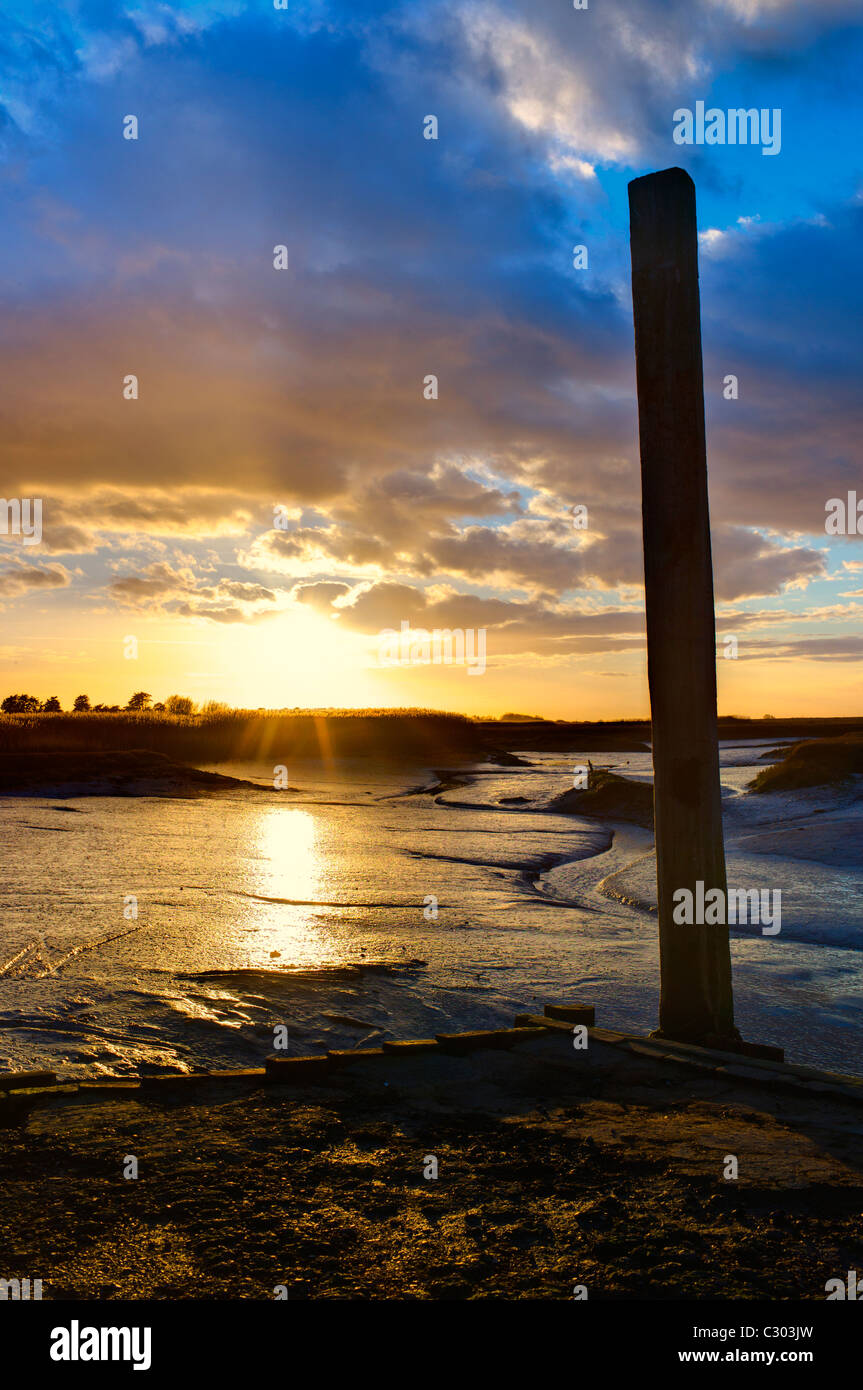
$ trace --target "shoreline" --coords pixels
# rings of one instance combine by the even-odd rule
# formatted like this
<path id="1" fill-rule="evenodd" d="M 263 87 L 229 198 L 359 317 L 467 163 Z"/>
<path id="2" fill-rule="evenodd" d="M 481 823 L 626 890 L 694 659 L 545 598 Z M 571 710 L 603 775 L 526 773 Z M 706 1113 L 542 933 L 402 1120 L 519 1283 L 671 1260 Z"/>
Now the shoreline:
<path id="1" fill-rule="evenodd" d="M 333 1071 L 253 1087 L 236 1074 L 217 1083 L 96 1091 L 87 1101 L 67 1094 L 32 1096 L 0 1133 L 0 1173 L 17 1197 L 0 1215 L 0 1245 L 11 1253 L 5 1277 L 40 1277 L 46 1299 L 274 1299 L 277 1286 L 299 1299 L 481 1300 L 497 1298 L 571 1300 L 578 1284 L 594 1299 L 825 1299 L 825 1283 L 860 1265 L 859 1209 L 863 1189 L 862 1082 L 831 1095 L 817 1077 L 795 1076 L 793 1089 L 777 1083 L 801 1070 L 686 1049 L 676 1054 L 651 1041 L 591 1028 L 586 1051 L 573 1051 L 570 1022 L 549 1027 L 511 1048 L 343 1060 Z M 122 1179 L 129 1154 L 139 1158 L 138 1181 Z M 737 1180 L 723 1177 L 729 1153 L 738 1158 Z"/>
<path id="2" fill-rule="evenodd" d="M 382 778 L 364 762 L 352 768 L 343 792 L 314 784 L 276 794 L 265 786 L 168 803 L 104 798 L 33 809 L 5 801 L 10 834 L 23 845 L 34 829 L 62 862 L 87 870 L 78 844 L 89 850 L 97 895 L 104 875 L 111 875 L 118 905 L 127 890 L 112 836 L 148 832 L 153 846 L 178 844 L 171 880 L 138 922 L 109 927 L 97 912 L 68 911 L 54 930 L 50 905 L 71 895 L 49 884 L 38 898 L 10 896 L 6 957 L 31 949 L 21 970 L 13 965 L 4 978 L 6 1065 L 63 1067 L 79 1054 L 134 1075 L 139 1066 L 254 1066 L 258 1063 L 257 1035 L 264 1023 L 286 1017 L 305 1033 L 309 1047 L 352 1044 L 327 1018 L 335 1007 L 325 968 L 305 994 L 292 986 L 291 968 L 316 969 L 313 953 L 292 950 L 291 924 L 303 939 L 334 924 L 338 937 L 320 967 L 361 959 L 364 948 L 397 964 L 414 955 L 428 958 L 427 976 L 388 989 L 364 986 L 354 1003 L 370 1010 L 369 1028 L 390 1037 L 427 1028 L 438 1005 L 462 1028 L 494 1026 L 520 1002 L 552 997 L 553 982 L 579 984 L 625 1027 L 647 1030 L 655 1016 L 655 914 L 639 885 L 649 871 L 648 833 L 631 824 L 560 814 L 550 808 L 544 769 L 459 766 L 452 776 L 437 762 L 417 776 L 403 766 Z M 791 931 L 777 944 L 737 931 L 732 942 L 740 1006 L 753 1036 L 778 1034 L 789 1056 L 853 1073 L 859 1068 L 859 990 L 863 984 L 863 956 L 855 944 Z M 350 893 L 332 892 L 332 885 L 278 876 L 282 846 L 290 850 L 293 827 L 311 828 L 325 847 L 351 830 L 360 854 L 366 825 L 397 831 L 395 858 L 406 867 L 401 893 L 387 892 L 378 872 L 364 869 Z M 205 826 L 214 846 L 227 825 L 244 829 L 238 844 L 258 845 L 259 825 L 267 827 L 261 870 L 249 885 L 240 876 L 243 860 L 222 883 L 192 876 L 184 838 Z M 424 893 L 441 889 L 441 923 L 419 921 Z M 757 797 L 740 829 L 760 833 L 771 810 Z M 199 934 L 190 953 L 174 922 L 184 912 Z M 223 996 L 206 981 L 215 967 L 232 972 Z M 752 858 L 752 872 L 778 873 L 775 854 Z M 235 944 L 237 924 L 253 928 L 247 952 Z M 224 768 L 243 784 L 256 770 L 249 764 Z M 524 789 L 528 796 L 520 807 L 499 800 Z M 425 836 L 420 847 L 404 835 L 413 826 Z M 839 928 L 827 903 L 825 921 L 835 938 Z M 442 792 L 442 778 L 472 790 Z M 130 939 L 104 944 L 120 928 Z M 467 933 L 480 931 L 479 957 Z"/>
<path id="3" fill-rule="evenodd" d="M 147 750 L 132 749 L 123 751 L 77 753 L 65 751 L 0 754 L 0 798 L 75 799 L 94 796 L 107 797 L 184 797 L 239 789 L 261 791 L 274 790 L 245 780 L 179 763 L 164 754 Z"/>

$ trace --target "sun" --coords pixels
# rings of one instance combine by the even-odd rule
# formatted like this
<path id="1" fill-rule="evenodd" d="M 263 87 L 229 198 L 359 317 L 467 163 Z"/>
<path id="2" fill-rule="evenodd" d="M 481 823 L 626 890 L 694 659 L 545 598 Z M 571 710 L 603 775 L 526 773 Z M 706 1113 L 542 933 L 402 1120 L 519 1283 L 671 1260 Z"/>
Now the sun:
<path id="1" fill-rule="evenodd" d="M 294 608 L 262 624 L 228 631 L 221 642 L 219 655 L 225 669 L 226 694 L 220 697 L 245 708 L 342 707 L 380 705 L 384 685 L 370 660 L 368 636 L 341 629 L 337 619 Z"/>

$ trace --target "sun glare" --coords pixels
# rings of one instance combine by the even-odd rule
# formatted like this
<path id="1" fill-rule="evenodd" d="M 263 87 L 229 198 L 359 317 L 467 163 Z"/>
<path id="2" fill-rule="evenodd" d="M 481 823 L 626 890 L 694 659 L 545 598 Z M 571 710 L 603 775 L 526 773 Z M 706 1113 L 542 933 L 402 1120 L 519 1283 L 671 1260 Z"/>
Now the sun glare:
<path id="1" fill-rule="evenodd" d="M 327 935 L 312 919 L 313 905 L 319 894 L 323 873 L 323 861 L 318 840 L 318 827 L 314 816 L 304 809 L 275 807 L 263 810 L 257 824 L 255 853 L 251 859 L 257 870 L 249 886 L 249 892 L 262 901 L 255 902 L 255 919 L 259 931 L 258 952 L 265 964 L 304 965 L 314 964 L 330 958 L 332 953 Z"/>
<path id="2" fill-rule="evenodd" d="M 220 653 L 224 671 L 223 698 L 246 708 L 276 708 L 380 705 L 384 686 L 369 659 L 368 636 L 342 631 L 336 621 L 316 614 L 292 611 L 269 623 L 251 628 L 233 629 L 226 635 Z"/>

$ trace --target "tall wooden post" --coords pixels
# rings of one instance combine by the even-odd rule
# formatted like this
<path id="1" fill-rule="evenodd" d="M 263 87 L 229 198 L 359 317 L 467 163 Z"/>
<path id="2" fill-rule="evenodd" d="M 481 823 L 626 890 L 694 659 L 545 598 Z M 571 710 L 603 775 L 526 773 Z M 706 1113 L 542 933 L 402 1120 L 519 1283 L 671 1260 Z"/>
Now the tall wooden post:
<path id="1" fill-rule="evenodd" d="M 675 890 L 726 890 L 717 735 L 714 603 L 708 504 L 695 197 L 694 183 L 685 171 L 674 167 L 629 183 L 632 273 L 642 486 L 649 687 L 651 704 L 661 980 L 659 1036 L 728 1048 L 739 1041 L 734 1025 L 729 939 L 727 925 L 678 925 L 672 920 Z"/>

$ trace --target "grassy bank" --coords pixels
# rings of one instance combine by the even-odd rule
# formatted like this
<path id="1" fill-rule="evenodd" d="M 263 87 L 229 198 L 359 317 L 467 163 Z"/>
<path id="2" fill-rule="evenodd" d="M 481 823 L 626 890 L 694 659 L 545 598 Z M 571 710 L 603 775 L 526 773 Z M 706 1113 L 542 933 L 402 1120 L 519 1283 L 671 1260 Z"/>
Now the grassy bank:
<path id="1" fill-rule="evenodd" d="M 423 710 L 375 711 L 237 711 L 184 715 L 150 712 L 0 715 L 0 754 L 143 750 L 160 753 L 184 763 L 266 760 L 276 763 L 303 758 L 327 760 L 346 757 L 415 758 L 428 763 L 451 757 L 479 758 L 495 748 L 471 720 L 463 716 Z"/>
<path id="2" fill-rule="evenodd" d="M 607 720 L 593 721 L 547 720 L 507 716 L 499 721 L 477 720 L 476 724 L 483 736 L 509 749 L 532 751 L 597 751 L 620 752 L 644 751 L 649 748 L 651 737 L 650 722 L 643 720 Z M 794 740 L 859 733 L 863 736 L 863 719 L 850 717 L 829 719 L 722 716 L 718 722 L 719 740 L 734 742 L 754 740 Z"/>
<path id="3" fill-rule="evenodd" d="M 379 759 L 406 759 L 433 766 L 452 760 L 506 759 L 512 751 L 649 751 L 650 725 L 644 721 L 491 720 L 425 709 L 314 710 L 223 710 L 185 715 L 154 711 L 0 714 L 0 755 L 60 751 L 74 753 L 143 750 L 162 753 L 182 763 L 269 760 L 288 763 L 290 759 L 334 759 L 367 756 Z M 863 720 L 771 720 L 730 718 L 719 720 L 720 739 L 805 739 L 839 734 L 846 741 L 863 740 Z"/>
<path id="4" fill-rule="evenodd" d="M 751 789 L 758 793 L 765 793 L 800 789 L 813 786 L 838 785 L 848 781 L 852 776 L 863 774 L 863 734 L 858 733 L 835 738 L 826 738 L 802 742 L 793 746 L 780 761 L 761 771 L 751 784 Z"/>
<path id="5" fill-rule="evenodd" d="M 631 822 L 652 830 L 654 825 L 653 788 L 651 784 L 632 781 L 605 769 L 595 769 L 590 767 L 588 787 L 582 790 L 570 789 L 556 797 L 549 803 L 549 809 L 560 813 Z"/>

